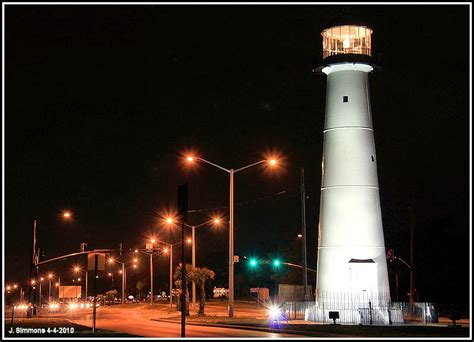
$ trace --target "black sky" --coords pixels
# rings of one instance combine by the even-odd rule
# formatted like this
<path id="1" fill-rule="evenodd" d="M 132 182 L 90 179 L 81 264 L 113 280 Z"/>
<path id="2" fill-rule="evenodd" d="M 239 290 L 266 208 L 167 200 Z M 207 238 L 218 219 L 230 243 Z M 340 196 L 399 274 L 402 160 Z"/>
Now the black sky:
<path id="1" fill-rule="evenodd" d="M 257 161 L 268 151 L 279 151 L 284 157 L 284 168 L 273 175 L 256 168 L 237 175 L 236 184 L 236 248 L 236 254 L 268 256 L 282 252 L 300 231 L 299 172 L 303 166 L 306 174 L 309 265 L 315 268 L 325 97 L 325 77 L 312 73 L 313 64 L 322 54 L 320 31 L 324 24 L 343 11 L 362 16 L 374 28 L 373 48 L 383 56 L 382 72 L 371 75 L 370 84 L 386 248 L 409 260 L 410 204 L 416 215 L 416 248 L 417 282 L 420 300 L 440 302 L 467 302 L 469 297 L 470 242 L 469 151 L 470 118 L 469 103 L 469 7 L 465 5 L 265 6 L 54 5 L 5 5 L 5 281 L 24 281 L 28 278 L 31 228 L 33 219 L 39 220 L 39 242 L 49 258 L 79 249 L 80 242 L 87 241 L 92 248 L 114 248 L 122 241 L 126 248 L 140 245 L 151 230 L 168 239 L 178 239 L 178 232 L 168 234 L 156 227 L 156 211 L 175 205 L 178 184 L 189 181 L 191 209 L 225 207 L 228 203 L 228 177 L 217 169 L 202 166 L 190 173 L 179 164 L 179 153 L 193 147 L 205 158 L 231 169 Z M 227 229 L 198 232 L 198 258 L 202 264 L 225 272 L 227 254 Z M 73 224 L 60 221 L 57 214 L 66 207 L 76 215 Z M 206 219 L 206 212 L 190 215 L 191 222 L 198 223 Z M 286 194 L 265 198 L 285 190 Z M 216 279 L 224 285 L 226 277 Z"/>

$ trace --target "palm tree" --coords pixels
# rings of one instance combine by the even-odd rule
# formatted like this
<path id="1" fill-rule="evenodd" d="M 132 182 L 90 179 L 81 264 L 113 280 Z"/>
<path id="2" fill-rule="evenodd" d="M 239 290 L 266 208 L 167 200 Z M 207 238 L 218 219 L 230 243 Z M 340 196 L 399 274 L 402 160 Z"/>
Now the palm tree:
<path id="1" fill-rule="evenodd" d="M 189 290 L 188 286 L 190 282 L 192 271 L 192 266 L 190 265 L 186 265 L 186 288 L 184 292 L 184 304 L 183 301 L 183 292 L 181 282 L 182 276 L 181 269 L 181 265 L 179 265 L 176 269 L 173 277 L 176 281 L 175 280 L 175 284 L 177 288 L 181 288 L 181 295 L 180 297 L 181 305 L 185 304 L 185 315 L 189 317 Z"/>
<path id="2" fill-rule="evenodd" d="M 191 280 L 194 281 L 199 289 L 199 305 L 198 316 L 204 316 L 204 312 L 206 296 L 205 289 L 205 284 L 208 279 L 214 279 L 215 275 L 215 272 L 205 267 L 200 268 L 192 268 L 191 276 Z"/>

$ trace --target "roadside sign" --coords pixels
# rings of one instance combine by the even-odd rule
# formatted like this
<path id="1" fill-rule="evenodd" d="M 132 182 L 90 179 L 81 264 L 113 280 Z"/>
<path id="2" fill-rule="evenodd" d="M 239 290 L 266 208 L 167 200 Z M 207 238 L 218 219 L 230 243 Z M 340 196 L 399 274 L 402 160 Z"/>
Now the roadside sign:
<path id="1" fill-rule="evenodd" d="M 234 255 L 234 263 L 238 263 L 239 261 L 239 256 L 238 255 Z"/>
<path id="2" fill-rule="evenodd" d="M 98 259 L 97 270 L 100 271 L 104 271 L 105 269 L 105 254 L 103 253 L 89 253 L 88 256 L 88 270 L 90 271 L 94 271 L 95 269 L 95 255 L 98 255 Z"/>

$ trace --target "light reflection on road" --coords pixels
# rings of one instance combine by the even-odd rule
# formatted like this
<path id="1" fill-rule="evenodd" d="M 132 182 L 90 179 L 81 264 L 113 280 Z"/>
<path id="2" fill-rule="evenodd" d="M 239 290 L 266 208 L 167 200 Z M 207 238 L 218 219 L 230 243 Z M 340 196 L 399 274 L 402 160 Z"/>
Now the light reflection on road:
<path id="1" fill-rule="evenodd" d="M 180 324 L 153 320 L 142 315 L 143 307 L 122 309 L 118 308 L 102 308 L 97 311 L 97 319 L 96 328 L 111 330 L 144 337 L 180 337 Z M 221 337 L 252 338 L 278 338 L 287 337 L 300 338 L 302 336 L 286 334 L 282 334 L 260 331 L 229 328 L 189 325 L 186 325 L 186 337 L 216 338 Z M 92 327 L 92 312 L 88 312 L 81 318 L 67 314 L 63 317 L 74 323 Z"/>

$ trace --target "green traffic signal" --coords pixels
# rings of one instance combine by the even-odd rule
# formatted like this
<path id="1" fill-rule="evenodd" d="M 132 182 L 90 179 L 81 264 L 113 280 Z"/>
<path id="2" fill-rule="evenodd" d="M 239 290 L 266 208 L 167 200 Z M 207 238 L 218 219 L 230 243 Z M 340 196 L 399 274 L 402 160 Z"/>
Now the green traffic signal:
<path id="1" fill-rule="evenodd" d="M 256 267 L 258 262 L 257 261 L 255 258 L 253 258 L 249 260 L 250 266 L 252 267 Z"/>
<path id="2" fill-rule="evenodd" d="M 281 263 L 279 259 L 274 259 L 273 262 L 273 266 L 278 267 L 282 264 Z"/>

